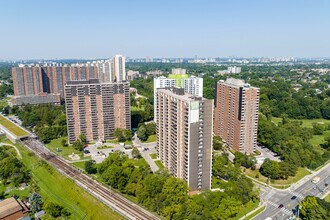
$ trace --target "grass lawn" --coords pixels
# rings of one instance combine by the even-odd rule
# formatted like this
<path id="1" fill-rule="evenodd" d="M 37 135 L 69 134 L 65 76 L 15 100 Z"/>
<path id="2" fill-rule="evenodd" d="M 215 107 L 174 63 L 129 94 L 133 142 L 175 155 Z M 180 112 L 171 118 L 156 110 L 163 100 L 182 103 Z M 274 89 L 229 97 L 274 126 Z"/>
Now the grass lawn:
<path id="1" fill-rule="evenodd" d="M 147 162 L 146 162 L 144 158 L 139 158 L 141 159 L 132 159 L 133 162 L 135 166 L 142 167 L 148 167 L 149 166 Z"/>
<path id="2" fill-rule="evenodd" d="M 251 215 L 246 217 L 244 220 L 248 220 L 252 219 L 263 211 L 264 211 L 266 207 L 264 206 L 262 206 L 258 208 L 257 211 L 256 211 L 252 214 Z"/>
<path id="3" fill-rule="evenodd" d="M 0 124 L 6 128 L 15 135 L 18 136 L 25 136 L 29 135 L 29 133 L 22 129 L 12 122 L 6 118 L 4 116 L 0 115 Z"/>
<path id="4" fill-rule="evenodd" d="M 110 149 L 115 147 L 112 146 L 105 145 L 97 147 L 97 149 Z"/>
<path id="5" fill-rule="evenodd" d="M 165 167 L 161 162 L 160 160 L 156 160 L 155 162 L 156 164 L 159 168 L 160 169 L 166 168 Z"/>
<path id="6" fill-rule="evenodd" d="M 115 139 L 113 140 L 107 140 L 106 143 L 111 143 L 115 144 L 124 143 L 126 145 L 132 145 L 132 141 L 119 142 Z"/>
<path id="7" fill-rule="evenodd" d="M 150 135 L 146 141 L 140 141 L 143 143 L 147 143 L 156 142 L 156 135 L 154 134 L 155 135 Z"/>
<path id="8" fill-rule="evenodd" d="M 294 177 L 290 177 L 286 180 L 276 180 L 272 181 L 270 185 L 274 185 L 272 186 L 279 185 L 283 185 L 287 187 L 292 183 L 294 183 L 298 181 L 307 175 L 311 173 L 310 172 L 303 168 L 299 167 L 297 172 L 295 176 Z M 249 176 L 255 179 L 265 183 L 267 184 L 267 177 L 264 176 L 260 174 L 259 170 L 256 170 L 246 169 L 245 173 Z M 256 178 L 257 174 L 259 175 L 259 178 Z"/>
<path id="9" fill-rule="evenodd" d="M 132 112 L 136 111 L 134 112 L 139 111 L 144 111 L 144 107 L 139 108 L 136 106 L 130 106 L 131 112 Z"/>
<path id="10" fill-rule="evenodd" d="M 326 201 L 329 202 L 330 202 L 330 194 L 328 194 L 325 198 Z"/>
<path id="11" fill-rule="evenodd" d="M 68 211 L 72 213 L 69 219 L 124 219 L 124 218 L 86 192 L 75 184 L 73 181 L 65 177 L 49 166 L 41 165 L 40 160 L 35 156 L 29 155 L 27 150 L 21 146 L 17 146 L 19 149 L 23 157 L 22 161 L 29 170 L 31 170 L 33 179 L 37 184 L 40 188 L 40 193 L 43 198 L 46 198 L 62 206 L 66 207 Z"/>
<path id="12" fill-rule="evenodd" d="M 69 159 L 69 157 L 67 157 L 73 153 L 80 155 L 81 159 L 85 159 L 81 156 L 83 156 L 82 152 L 79 151 L 74 149 L 72 146 L 63 147 L 61 143 L 61 142 L 63 139 L 67 140 L 67 137 L 61 137 L 63 138 L 54 139 L 49 143 L 45 145 L 52 151 L 58 155 L 59 155 L 67 159 Z M 59 148 L 60 152 L 56 151 L 56 148 Z"/>
<path id="13" fill-rule="evenodd" d="M 18 196 L 20 199 L 24 199 L 30 196 L 30 190 L 27 186 L 27 188 L 23 190 L 16 189 L 11 191 L 7 194 L 6 193 L 6 198 L 9 198 L 13 196 L 14 195 Z"/>
<path id="14" fill-rule="evenodd" d="M 153 159 L 157 159 L 157 154 L 156 153 L 152 153 L 151 155 L 150 153 L 150 157 Z"/>
<path id="15" fill-rule="evenodd" d="M 229 218 L 232 220 L 237 220 L 243 217 L 244 217 L 244 215 L 250 212 L 258 207 L 259 201 L 255 202 L 250 201 L 244 206 L 242 206 L 239 212 L 234 218 Z"/>
<path id="16" fill-rule="evenodd" d="M 74 166 L 83 170 L 85 170 L 84 165 L 86 161 L 83 161 L 79 162 L 75 162 L 71 164 L 74 165 Z"/>
<path id="17" fill-rule="evenodd" d="M 212 187 L 211 185 L 212 189 L 220 188 L 221 182 L 221 180 L 216 178 L 215 176 L 212 176 L 212 184 L 211 182 Z"/>

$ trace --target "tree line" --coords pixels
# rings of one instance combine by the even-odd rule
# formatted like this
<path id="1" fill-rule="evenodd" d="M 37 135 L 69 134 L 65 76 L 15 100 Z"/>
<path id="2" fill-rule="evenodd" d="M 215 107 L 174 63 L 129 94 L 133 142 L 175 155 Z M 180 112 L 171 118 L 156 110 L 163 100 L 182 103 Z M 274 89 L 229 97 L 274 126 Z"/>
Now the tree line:
<path id="1" fill-rule="evenodd" d="M 237 169 L 234 174 L 227 179 L 227 183 L 223 182 L 221 188 L 225 189 L 223 192 L 219 191 L 215 192 L 205 191 L 198 195 L 188 195 L 189 188 L 186 182 L 172 176 L 165 170 L 160 170 L 156 173 L 152 173 L 149 166 L 145 166 L 139 167 L 135 166 L 133 161 L 120 151 L 116 151 L 111 154 L 99 165 L 94 165 L 90 162 L 87 166 L 90 171 L 92 166 L 97 167 L 97 175 L 107 184 L 125 194 L 135 197 L 138 202 L 142 205 L 162 216 L 168 219 L 229 219 L 236 216 L 239 211 L 243 209 L 244 205 L 250 201 L 258 201 L 258 197 L 256 191 L 254 191 L 252 181 L 248 179 Z M 222 163 L 219 166 L 215 165 L 216 169 L 222 169 Z"/>

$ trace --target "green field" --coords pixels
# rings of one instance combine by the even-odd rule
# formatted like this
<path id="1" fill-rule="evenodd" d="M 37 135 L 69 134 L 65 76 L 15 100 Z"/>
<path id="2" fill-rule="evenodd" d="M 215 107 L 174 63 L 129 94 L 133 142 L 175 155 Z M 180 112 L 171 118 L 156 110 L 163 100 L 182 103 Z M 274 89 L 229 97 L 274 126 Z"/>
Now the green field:
<path id="1" fill-rule="evenodd" d="M 19 137 L 21 136 L 25 136 L 29 135 L 29 133 L 22 129 L 12 122 L 6 118 L 1 115 L 0 116 L 0 124 L 6 128 L 15 135 Z"/>
<path id="2" fill-rule="evenodd" d="M 328 194 L 325 198 L 326 201 L 329 202 L 330 202 L 330 194 Z"/>
<path id="3" fill-rule="evenodd" d="M 270 185 L 274 186 L 275 187 L 285 188 L 289 187 L 291 183 L 294 183 L 298 181 L 307 175 L 311 173 L 310 172 L 304 168 L 299 167 L 297 172 L 295 176 L 293 177 L 289 177 L 288 179 L 284 180 L 276 180 L 272 181 Z M 246 170 L 245 173 L 246 174 L 251 177 L 255 179 L 264 183 L 268 184 L 267 177 L 263 176 L 258 170 L 244 169 Z M 260 177 L 256 178 L 257 174 Z M 281 187 L 282 186 L 284 187 Z"/>
<path id="4" fill-rule="evenodd" d="M 259 202 L 255 202 L 249 201 L 244 207 L 243 205 L 239 212 L 234 218 L 230 218 L 230 220 L 237 220 L 245 216 L 245 215 L 258 207 Z"/>
<path id="5" fill-rule="evenodd" d="M 107 140 L 106 143 L 111 143 L 115 144 L 124 143 L 126 145 L 132 145 L 132 141 L 119 142 L 115 139 L 113 140 Z"/>
<path id="6" fill-rule="evenodd" d="M 160 168 L 158 169 L 162 169 L 165 168 L 165 167 L 160 160 L 155 160 L 156 165 Z"/>
<path id="7" fill-rule="evenodd" d="M 68 209 L 72 214 L 68 219 L 124 219 L 124 218 L 86 192 L 75 184 L 73 181 L 65 177 L 49 166 L 43 165 L 37 157 L 30 154 L 29 155 L 27 150 L 21 146 L 17 146 L 21 153 L 23 157 L 22 161 L 27 168 L 32 171 L 32 179 L 36 182 L 40 189 L 40 193 L 43 198 L 46 198 Z"/>
<path id="8" fill-rule="evenodd" d="M 78 162 L 74 162 L 71 164 L 78 168 L 83 170 L 84 171 L 85 170 L 85 166 L 84 165 L 86 161 L 82 161 Z"/>
<path id="9" fill-rule="evenodd" d="M 151 155 L 150 153 L 150 157 L 153 159 L 157 159 L 157 154 L 156 153 L 152 153 Z"/>
<path id="10" fill-rule="evenodd" d="M 313 135 L 313 136 L 310 141 L 310 143 L 314 146 L 317 151 L 321 153 L 325 151 L 320 147 L 320 144 L 322 144 L 325 142 L 325 138 L 330 137 L 330 130 L 325 130 L 323 134 L 321 135 Z M 313 128 L 313 123 L 318 123 L 326 125 L 330 125 L 330 120 L 322 119 L 302 119 L 298 121 L 302 121 L 302 127 L 311 128 Z M 282 120 L 282 118 L 280 118 L 272 117 L 272 121 L 276 124 L 279 124 Z"/>
<path id="11" fill-rule="evenodd" d="M 148 167 L 149 165 L 145 160 L 144 158 L 139 158 L 141 159 L 132 159 L 133 162 L 135 166 L 142 167 Z"/>
<path id="12" fill-rule="evenodd" d="M 262 206 L 258 208 L 257 211 L 256 211 L 252 214 L 251 215 L 246 217 L 244 220 L 248 220 L 252 219 L 260 213 L 265 210 L 266 207 L 264 206 Z"/>
<path id="13" fill-rule="evenodd" d="M 99 149 L 108 149 L 115 148 L 113 146 L 103 145 L 96 148 Z"/>
<path id="14" fill-rule="evenodd" d="M 64 137 L 60 138 L 54 139 L 48 144 L 45 145 L 52 151 L 58 155 L 59 155 L 65 158 L 65 159 L 69 159 L 69 157 L 67 157 L 73 153 L 78 154 L 81 158 L 79 159 L 86 159 L 82 157 L 83 155 L 83 153 L 77 150 L 76 150 L 71 146 L 63 147 L 61 143 L 61 142 L 63 139 L 67 140 L 67 137 Z M 58 147 L 59 151 L 56 150 Z"/>
<path id="15" fill-rule="evenodd" d="M 157 137 L 155 133 L 154 135 L 150 135 L 146 141 L 140 141 L 143 143 L 147 143 L 156 142 L 156 137 Z"/>

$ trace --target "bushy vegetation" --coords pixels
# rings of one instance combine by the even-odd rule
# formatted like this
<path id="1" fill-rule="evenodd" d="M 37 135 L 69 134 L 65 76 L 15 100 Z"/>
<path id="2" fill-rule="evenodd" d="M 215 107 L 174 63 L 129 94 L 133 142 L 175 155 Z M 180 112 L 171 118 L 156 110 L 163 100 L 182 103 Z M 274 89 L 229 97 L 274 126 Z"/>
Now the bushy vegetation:
<path id="1" fill-rule="evenodd" d="M 291 171 L 298 167 L 306 167 L 314 169 L 321 165 L 330 158 L 330 151 L 328 150 L 321 154 L 321 153 L 315 150 L 313 146 L 309 142 L 313 135 L 313 129 L 307 128 L 303 128 L 300 121 L 290 120 L 287 118 L 283 118 L 282 122 L 277 125 L 270 120 L 265 117 L 261 116 L 259 119 L 258 141 L 277 154 L 284 160 L 281 162 L 281 166 L 284 167 L 288 166 L 287 169 Z"/>
<path id="2" fill-rule="evenodd" d="M 306 220 L 330 219 L 330 203 L 325 201 L 325 200 L 315 197 L 311 196 L 307 196 L 309 197 L 304 198 L 300 204 L 300 215 L 301 219 Z"/>
<path id="3" fill-rule="evenodd" d="M 137 135 L 140 140 L 145 141 L 147 140 L 149 136 L 156 134 L 156 124 L 153 122 L 149 122 L 151 123 L 147 123 L 139 124 L 137 132 Z"/>
<path id="4" fill-rule="evenodd" d="M 0 178 L 1 182 L 5 185 L 9 184 L 13 184 L 14 186 L 18 186 L 22 183 L 26 183 L 30 181 L 30 173 L 22 163 L 9 151 L 10 147 L 8 146 L 1 146 L 0 149 Z"/>
<path id="5" fill-rule="evenodd" d="M 64 105 L 42 104 L 44 105 L 27 105 L 23 106 L 17 110 L 17 116 L 23 121 L 22 125 L 30 129 L 35 132 L 42 142 L 49 143 L 53 139 L 61 137 L 67 136 L 66 118 Z"/>
<path id="6" fill-rule="evenodd" d="M 223 188 L 225 188 L 224 192 L 215 192 L 205 191 L 199 195 L 191 196 L 188 195 L 189 188 L 186 182 L 177 178 L 170 176 L 164 169 L 154 174 L 151 172 L 149 167 L 135 167 L 133 162 L 125 155 L 118 151 L 114 151 L 99 167 L 98 172 L 104 182 L 114 188 L 124 193 L 135 197 L 139 203 L 153 211 L 169 219 L 227 219 L 236 216 L 243 205 L 252 200 L 257 200 L 257 196 L 253 188 L 252 182 L 243 175 L 238 168 L 232 165 L 232 169 L 235 169 L 235 174 L 228 178 L 228 183 L 224 183 Z M 221 169 L 224 164 L 217 164 L 215 170 Z"/>
<path id="7" fill-rule="evenodd" d="M 120 128 L 116 128 L 114 131 L 113 137 L 114 136 L 117 140 L 118 142 L 131 141 L 132 137 L 132 131 L 130 130 Z"/>

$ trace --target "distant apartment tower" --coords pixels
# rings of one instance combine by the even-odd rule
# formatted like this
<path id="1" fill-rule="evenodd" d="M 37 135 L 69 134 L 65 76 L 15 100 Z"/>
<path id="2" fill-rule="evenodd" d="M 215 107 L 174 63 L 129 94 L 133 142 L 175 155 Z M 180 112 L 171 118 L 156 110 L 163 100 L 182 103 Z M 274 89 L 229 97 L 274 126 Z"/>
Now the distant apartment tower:
<path id="1" fill-rule="evenodd" d="M 197 97 L 184 92 L 183 88 L 157 89 L 157 99 L 158 99 L 156 111 L 157 117 L 156 123 L 157 127 L 157 153 L 161 161 L 170 172 L 173 175 L 186 181 L 192 190 L 197 190 L 210 189 L 211 185 L 212 146 L 213 122 L 213 100 L 208 100 L 201 97 Z"/>
<path id="2" fill-rule="evenodd" d="M 71 145 L 79 136 L 81 134 L 85 135 L 88 141 L 96 141 L 113 139 L 113 133 L 116 128 L 120 128 L 131 129 L 130 103 L 129 86 L 129 82 L 107 83 L 99 83 L 99 79 L 92 79 L 87 81 L 68 81 L 65 87 L 65 96 L 67 120 L 68 140 Z"/>
<path id="3" fill-rule="evenodd" d="M 187 73 L 186 69 L 179 68 L 176 68 L 172 69 L 172 74 L 181 75 L 187 74 Z"/>
<path id="4" fill-rule="evenodd" d="M 113 82 L 122 82 L 126 81 L 125 62 L 125 57 L 120 55 L 115 55 L 112 59 L 105 61 L 97 61 L 80 64 L 63 65 L 59 64 L 31 65 L 21 65 L 12 68 L 12 73 L 14 92 L 14 96 L 12 99 L 12 105 L 34 104 L 49 103 L 60 103 L 61 99 L 64 98 L 64 87 L 67 81 L 78 80 L 98 79 L 102 82 L 106 83 Z"/>
<path id="5" fill-rule="evenodd" d="M 221 80 L 217 83 L 215 107 L 214 126 L 214 134 L 221 137 L 229 146 L 237 151 L 250 154 L 254 152 L 257 144 L 258 115 L 259 103 L 259 88 L 253 87 L 241 80 L 229 78 L 225 81 Z"/>
<path id="6" fill-rule="evenodd" d="M 170 74 L 168 78 L 167 78 L 163 76 L 156 78 L 154 78 L 154 119 L 156 120 L 157 116 L 156 112 L 157 100 L 157 89 L 162 88 L 173 87 L 177 87 L 184 88 L 184 92 L 197 96 L 202 97 L 203 95 L 203 78 L 192 76 L 189 77 L 187 74 Z"/>
<path id="7" fill-rule="evenodd" d="M 97 77 L 96 71 L 97 73 L 96 67 L 92 66 L 88 67 L 71 65 L 73 66 L 63 65 L 64 66 L 56 65 L 45 65 L 41 66 L 37 65 L 19 65 L 19 67 L 12 67 L 12 75 L 14 91 L 14 95 L 12 99 L 12 104 L 15 105 L 31 104 L 52 103 L 60 103 L 61 99 L 64 98 L 64 86 L 67 80 L 76 80 L 92 78 Z"/>

